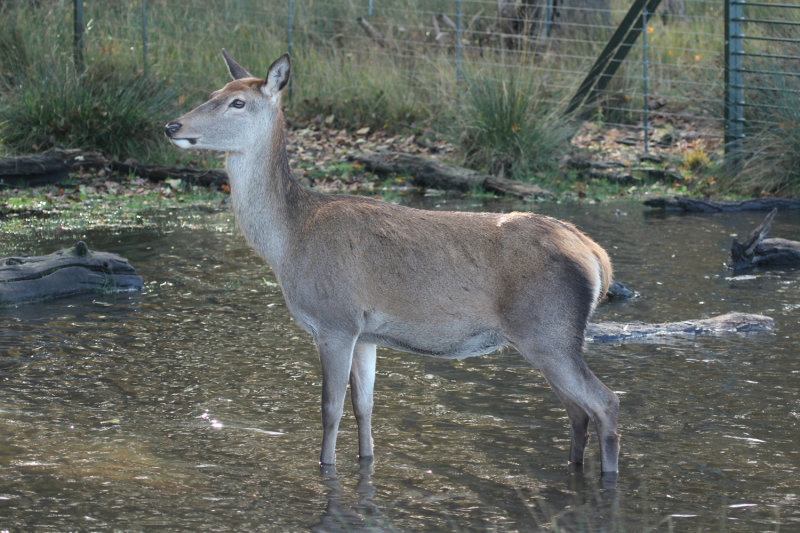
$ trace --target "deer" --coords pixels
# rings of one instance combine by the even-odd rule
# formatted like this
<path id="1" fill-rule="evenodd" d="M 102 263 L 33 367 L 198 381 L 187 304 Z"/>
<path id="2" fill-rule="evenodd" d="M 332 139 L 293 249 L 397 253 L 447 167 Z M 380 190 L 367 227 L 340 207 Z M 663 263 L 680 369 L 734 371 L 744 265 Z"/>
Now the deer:
<path id="1" fill-rule="evenodd" d="M 421 210 L 364 196 L 324 194 L 303 186 L 292 173 L 288 159 L 281 96 L 290 79 L 291 61 L 287 53 L 272 62 L 264 79 L 252 75 L 223 49 L 222 54 L 232 80 L 211 95 L 209 100 L 165 125 L 165 134 L 177 148 L 224 152 L 234 215 L 248 244 L 271 266 L 293 320 L 313 338 L 322 369 L 322 441 L 319 465 L 334 465 L 337 435 L 349 382 L 358 432 L 358 458 L 373 460 L 372 417 L 377 345 L 418 355 L 457 359 L 488 354 L 507 346 L 514 348 L 534 367 L 539 370 L 566 409 L 572 430 L 568 464 L 582 466 L 591 421 L 599 437 L 601 477 L 618 475 L 619 436 L 617 432 L 618 396 L 597 378 L 583 360 L 584 333 L 590 316 L 606 293 L 613 274 L 610 260 L 603 248 L 570 223 L 532 212 L 482 213 Z"/>

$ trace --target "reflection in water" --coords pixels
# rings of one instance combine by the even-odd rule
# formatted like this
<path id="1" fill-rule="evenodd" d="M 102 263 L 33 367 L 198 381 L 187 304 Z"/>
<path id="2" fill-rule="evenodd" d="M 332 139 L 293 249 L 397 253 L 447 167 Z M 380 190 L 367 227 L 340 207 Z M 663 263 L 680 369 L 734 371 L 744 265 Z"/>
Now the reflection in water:
<path id="1" fill-rule="evenodd" d="M 567 478 L 566 490 L 561 491 L 556 488 L 545 488 L 531 504 L 532 514 L 539 528 L 551 528 L 555 530 L 574 531 L 614 531 L 614 525 L 620 523 L 620 495 L 614 488 L 617 482 L 607 479 L 598 481 L 597 477 L 587 479 L 582 469 L 576 467 Z"/>
<path id="2" fill-rule="evenodd" d="M 355 502 L 348 502 L 349 496 L 342 489 L 339 478 L 334 465 L 322 465 L 320 469 L 322 483 L 327 489 L 327 505 L 318 523 L 311 527 L 311 531 L 322 532 L 380 531 L 395 529 L 388 523 L 377 505 L 372 501 L 377 492 L 372 481 L 374 471 L 372 458 L 359 460 L 358 481 L 354 490 Z"/>
<path id="3" fill-rule="evenodd" d="M 602 380 L 621 394 L 621 473 L 614 490 L 602 483 L 594 439 L 588 446 L 585 474 L 565 466 L 570 436 L 565 412 L 539 374 L 512 351 L 460 361 L 409 356 L 386 350 L 379 351 L 374 420 L 376 463 L 356 466 L 357 432 L 351 412 L 346 411 L 339 434 L 339 472 L 318 472 L 320 370 L 309 336 L 293 325 L 271 274 L 237 234 L 229 213 L 203 215 L 184 228 L 116 234 L 87 233 L 89 247 L 117 252 L 128 258 L 145 280 L 146 292 L 133 299 L 82 299 L 0 310 L 0 530 L 97 530 L 356 531 L 545 530 L 580 531 L 701 530 L 751 531 L 800 529 L 797 482 L 800 471 L 800 399 L 798 389 L 800 270 L 770 270 L 748 279 L 732 279 L 722 267 L 733 233 L 750 231 L 761 214 L 641 217 L 634 205 L 622 206 L 629 216 L 617 216 L 615 207 L 536 205 L 535 209 L 576 222 L 610 251 L 619 279 L 641 293 L 641 298 L 600 306 L 597 320 L 663 322 L 738 311 L 768 314 L 776 319 L 776 334 L 671 340 L 667 343 L 588 346 L 585 359 Z M 792 238 L 800 224 L 800 214 L 782 214 L 771 233 Z M 47 253 L 63 242 L 31 243 L 31 253 Z M 501 204 L 488 209 L 528 208 Z M 438 197 L 442 208 L 457 207 Z"/>

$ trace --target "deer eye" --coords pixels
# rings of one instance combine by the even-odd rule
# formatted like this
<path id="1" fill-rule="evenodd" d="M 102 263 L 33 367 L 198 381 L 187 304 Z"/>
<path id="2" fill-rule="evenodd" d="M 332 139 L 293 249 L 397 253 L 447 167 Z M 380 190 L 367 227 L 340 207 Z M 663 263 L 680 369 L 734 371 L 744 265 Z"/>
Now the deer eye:
<path id="1" fill-rule="evenodd" d="M 245 102 L 239 99 L 235 99 L 230 103 L 230 107 L 233 107 L 239 109 L 243 108 L 245 106 Z"/>

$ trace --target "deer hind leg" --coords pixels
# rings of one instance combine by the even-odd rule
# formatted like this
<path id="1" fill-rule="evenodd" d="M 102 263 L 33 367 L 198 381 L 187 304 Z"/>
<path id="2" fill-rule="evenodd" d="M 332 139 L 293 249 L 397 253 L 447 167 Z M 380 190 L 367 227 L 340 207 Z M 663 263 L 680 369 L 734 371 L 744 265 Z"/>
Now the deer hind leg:
<path id="1" fill-rule="evenodd" d="M 575 464 L 583 464 L 585 448 L 589 440 L 590 435 L 588 429 L 590 418 L 583 408 L 575 404 L 563 395 L 557 393 L 557 395 L 566 409 L 571 423 L 571 441 L 569 462 Z"/>
<path id="2" fill-rule="evenodd" d="M 354 411 L 358 426 L 359 444 L 359 458 L 364 459 L 373 457 L 373 444 L 371 432 L 371 417 L 373 405 L 373 394 L 376 365 L 376 344 L 356 343 L 350 375 L 351 395 Z"/>
<path id="3" fill-rule="evenodd" d="M 322 396 L 322 413 L 323 433 L 322 448 L 320 458 L 320 464 L 327 465 L 335 465 L 335 451 L 338 429 L 342 415 L 348 380 L 350 375 L 355 343 L 355 339 L 344 338 L 334 335 L 327 336 L 318 334 L 315 338 L 321 364 L 323 377 Z"/>
<path id="4" fill-rule="evenodd" d="M 563 349 L 545 348 L 541 346 L 524 348 L 521 350 L 526 359 L 539 369 L 567 409 L 572 427 L 572 439 L 570 455 L 570 462 L 583 463 L 583 454 L 588 437 L 588 424 L 590 420 L 595 424 L 601 452 L 601 472 L 606 473 L 618 472 L 619 438 L 617 432 L 617 417 L 619 401 L 616 395 L 599 380 L 586 365 L 580 355 L 582 343 L 575 341 L 571 348 Z"/>

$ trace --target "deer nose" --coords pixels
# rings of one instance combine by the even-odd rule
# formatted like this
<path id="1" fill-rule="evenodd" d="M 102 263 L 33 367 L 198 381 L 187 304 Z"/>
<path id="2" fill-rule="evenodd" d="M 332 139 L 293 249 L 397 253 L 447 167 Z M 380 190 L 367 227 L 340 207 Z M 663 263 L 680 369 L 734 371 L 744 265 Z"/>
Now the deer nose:
<path id="1" fill-rule="evenodd" d="M 171 137 L 181 129 L 182 125 L 182 124 L 175 122 L 169 122 L 165 127 L 165 134 L 169 137 Z"/>

